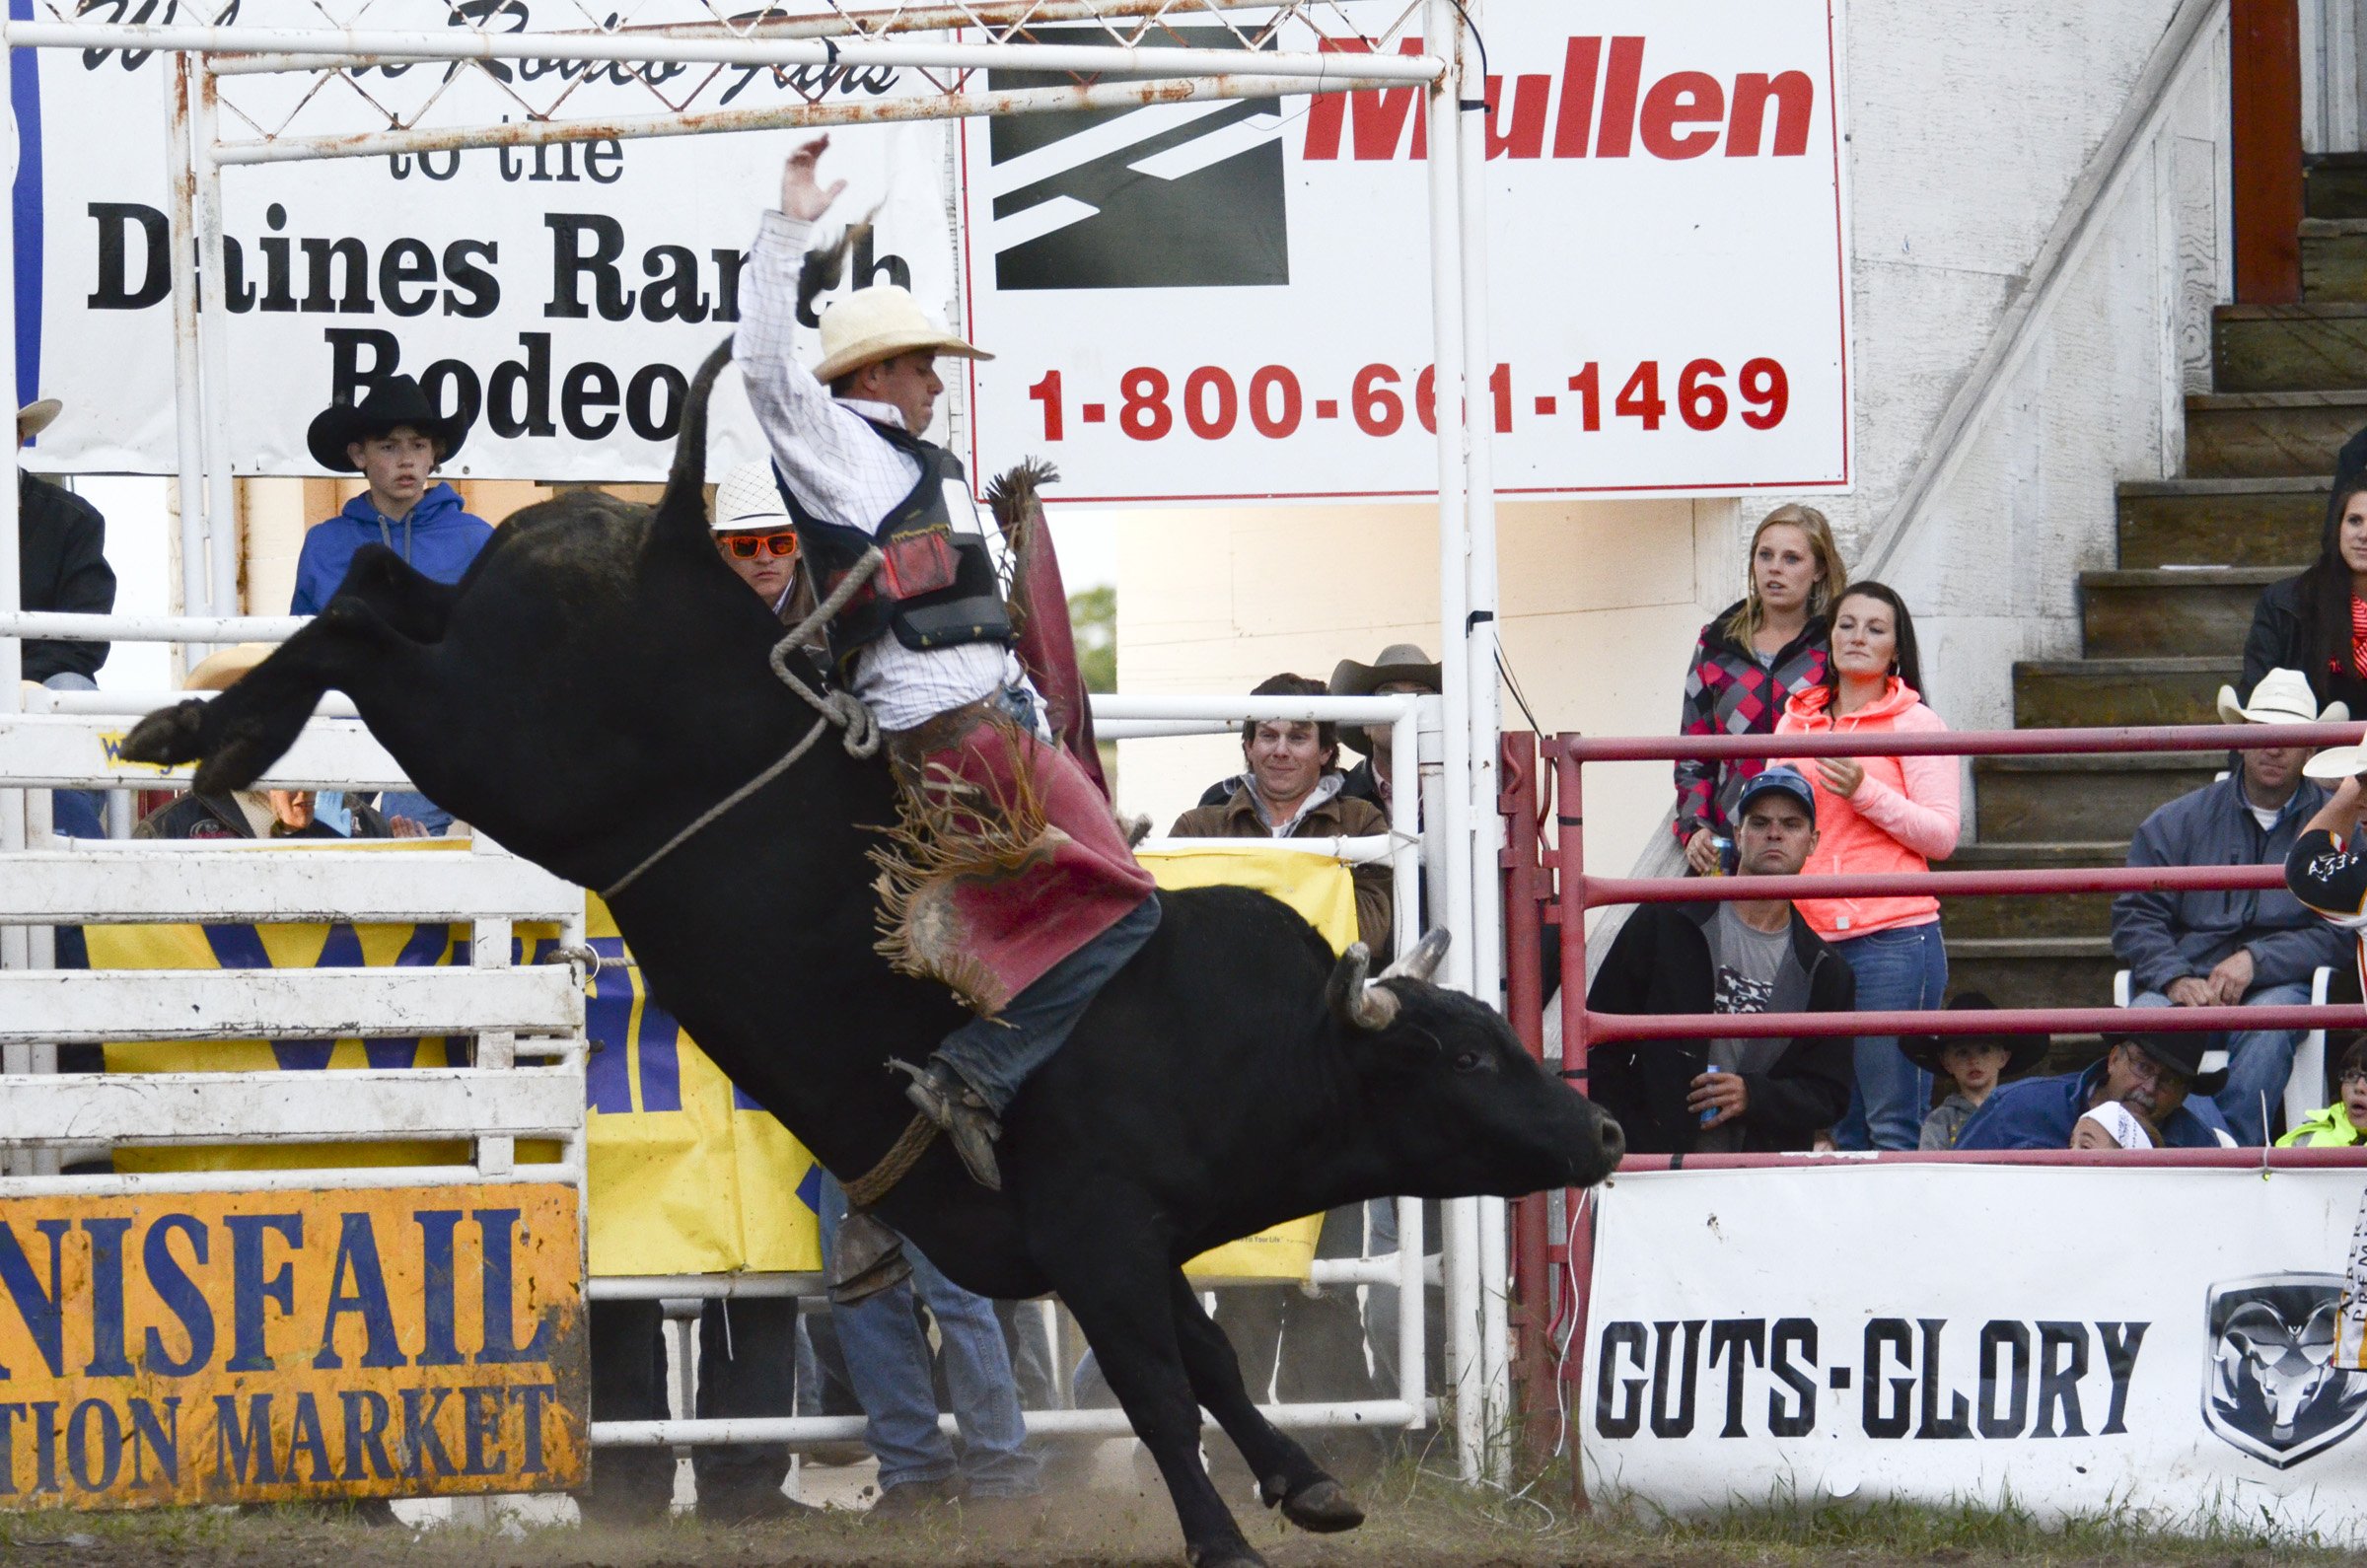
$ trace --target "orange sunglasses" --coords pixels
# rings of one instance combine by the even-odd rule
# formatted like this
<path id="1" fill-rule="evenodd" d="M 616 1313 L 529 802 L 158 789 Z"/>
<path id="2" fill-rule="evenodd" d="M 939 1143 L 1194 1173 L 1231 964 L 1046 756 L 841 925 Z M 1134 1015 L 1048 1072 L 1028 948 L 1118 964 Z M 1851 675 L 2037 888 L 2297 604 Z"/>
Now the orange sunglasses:
<path id="1" fill-rule="evenodd" d="M 718 546 L 735 558 L 749 560 L 756 558 L 760 553 L 776 558 L 796 556 L 799 542 L 794 533 L 785 531 L 766 535 L 730 535 L 717 536 Z"/>

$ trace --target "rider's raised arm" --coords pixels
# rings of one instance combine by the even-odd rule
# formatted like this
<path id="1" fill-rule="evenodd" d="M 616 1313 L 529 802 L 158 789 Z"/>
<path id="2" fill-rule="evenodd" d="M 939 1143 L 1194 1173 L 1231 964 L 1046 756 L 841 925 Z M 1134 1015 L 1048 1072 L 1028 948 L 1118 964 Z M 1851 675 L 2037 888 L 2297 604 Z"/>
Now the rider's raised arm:
<path id="1" fill-rule="evenodd" d="M 801 502 L 819 515 L 845 519 L 858 509 L 863 496 L 855 478 L 863 468 L 880 461 L 879 440 L 858 414 L 841 406 L 792 353 L 800 271 L 818 218 L 844 183 L 824 190 L 813 181 L 813 164 L 827 139 L 822 137 L 793 156 L 784 183 L 782 207 L 765 211 L 741 280 L 739 324 L 734 354 L 771 457 Z"/>

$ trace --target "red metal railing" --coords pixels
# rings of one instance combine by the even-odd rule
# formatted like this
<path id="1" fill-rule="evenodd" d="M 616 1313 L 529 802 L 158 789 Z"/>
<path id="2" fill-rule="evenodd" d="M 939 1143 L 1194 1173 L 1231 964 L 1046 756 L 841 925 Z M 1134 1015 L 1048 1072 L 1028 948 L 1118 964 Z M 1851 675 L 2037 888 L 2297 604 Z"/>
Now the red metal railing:
<path id="1" fill-rule="evenodd" d="M 2284 885 L 2281 866 L 2073 869 L 1769 878 L 1589 878 L 1584 871 L 1582 767 L 1589 761 L 1801 758 L 1829 755 L 2008 755 L 2200 752 L 2356 744 L 2367 725 L 2157 727 L 1867 735 L 1601 738 L 1506 734 L 1501 747 L 1507 1013 L 1525 1045 L 1542 1059 L 1545 933 L 1558 928 L 1562 1074 L 1583 1090 L 1590 1046 L 1611 1041 L 1730 1036 L 1842 1036 L 1908 1033 L 2097 1033 L 2127 1027 L 2128 1013 L 2116 1008 L 1777 1015 L 1611 1016 L 1587 1010 L 1585 910 L 1612 904 L 1779 897 L 1905 894 L 1995 895 L 2276 888 Z M 1574 1320 L 1567 1343 L 1584 1344 L 1593 1246 L 1592 1209 L 1574 1193 L 1564 1194 L 1570 1290 L 1556 1303 L 1550 1283 L 1555 1261 L 1546 1194 L 1520 1200 L 1513 1208 L 1514 1373 L 1521 1387 L 1531 1453 L 1548 1452 L 1559 1404 L 1549 1341 L 1561 1322 Z M 2363 1151 L 2227 1149 L 2097 1155 L 2070 1151 L 1852 1155 L 1841 1159 L 1944 1164 L 2146 1165 L 2289 1169 L 2367 1164 Z M 2367 1006 L 2152 1009 L 2143 1020 L 2149 1031 L 2208 1032 L 2238 1029 L 2367 1029 Z M 1686 1169 L 1759 1168 L 1808 1162 L 1807 1156 L 1693 1155 Z M 1644 1172 L 1669 1169 L 1668 1157 L 1630 1156 L 1622 1170 Z M 1574 1502 L 1588 1506 L 1571 1432 Z"/>

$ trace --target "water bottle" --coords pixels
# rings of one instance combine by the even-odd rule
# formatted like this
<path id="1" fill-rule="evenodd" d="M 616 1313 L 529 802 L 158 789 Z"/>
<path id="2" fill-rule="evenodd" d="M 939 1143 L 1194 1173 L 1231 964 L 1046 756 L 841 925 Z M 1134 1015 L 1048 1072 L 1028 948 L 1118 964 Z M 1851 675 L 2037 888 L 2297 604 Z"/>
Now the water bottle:
<path id="1" fill-rule="evenodd" d="M 1713 1107 L 1699 1112 L 1698 1121 L 1701 1126 L 1706 1127 L 1720 1114 L 1717 1108 Z M 1712 1064 L 1704 1068 L 1704 1076 L 1715 1076 L 1723 1071 Z"/>

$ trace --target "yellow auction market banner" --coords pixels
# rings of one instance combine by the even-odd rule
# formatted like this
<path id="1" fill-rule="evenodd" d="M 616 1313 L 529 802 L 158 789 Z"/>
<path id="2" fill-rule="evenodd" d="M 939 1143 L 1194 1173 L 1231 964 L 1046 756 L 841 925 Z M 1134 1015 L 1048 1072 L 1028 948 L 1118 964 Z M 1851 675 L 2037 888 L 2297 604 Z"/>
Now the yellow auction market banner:
<path id="1" fill-rule="evenodd" d="M 0 1199 L 0 1508 L 91 1508 L 560 1490 L 586 1483 L 589 1455 L 586 1344 L 575 1191 L 562 1183 L 311 1192 L 286 1190 Z"/>
<path id="2" fill-rule="evenodd" d="M 820 1270 L 819 1166 L 781 1124 L 735 1088 L 647 990 L 604 903 L 587 893 L 586 939 L 605 962 L 586 992 L 589 1271 L 600 1276 Z M 466 929 L 437 925 L 335 923 L 91 926 L 84 933 L 94 968 L 251 968 L 466 964 L 469 955 Z M 1246 841 L 1242 845 L 1145 854 L 1142 861 L 1165 890 L 1232 883 L 1256 888 L 1297 908 L 1337 951 L 1355 939 L 1354 891 L 1347 870 L 1326 857 Z M 108 1044 L 107 1066 L 114 1072 L 307 1070 L 439 1066 L 461 1059 L 460 1049 L 432 1037 Z M 461 1163 L 469 1155 L 460 1144 L 391 1143 L 360 1145 L 285 1145 L 119 1150 L 115 1162 L 124 1171 L 241 1170 Z M 1321 1222 L 1319 1216 L 1283 1225 L 1194 1259 L 1188 1270 L 1203 1281 L 1306 1277 Z M 512 962 L 544 962 L 559 943 L 554 928 L 520 925 Z M 466 852 L 461 843 L 367 845 L 386 852 Z M 526 1145 L 521 1163 L 556 1158 L 553 1150 Z"/>

